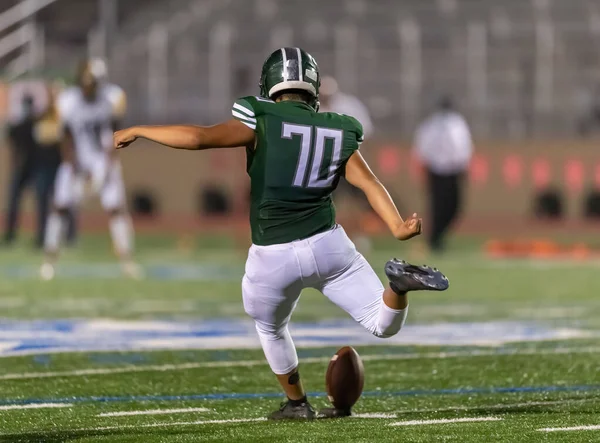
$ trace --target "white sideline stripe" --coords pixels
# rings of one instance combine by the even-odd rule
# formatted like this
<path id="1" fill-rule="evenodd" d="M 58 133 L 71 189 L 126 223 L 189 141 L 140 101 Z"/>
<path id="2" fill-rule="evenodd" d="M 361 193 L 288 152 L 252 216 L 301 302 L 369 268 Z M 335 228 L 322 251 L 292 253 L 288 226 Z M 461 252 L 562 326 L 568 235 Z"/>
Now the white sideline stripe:
<path id="1" fill-rule="evenodd" d="M 584 425 L 580 426 L 569 427 L 547 428 L 542 428 L 537 430 L 537 431 L 544 432 L 558 432 L 579 431 L 596 430 L 600 430 L 600 425 Z"/>
<path id="2" fill-rule="evenodd" d="M 249 117 L 234 110 L 232 110 L 232 114 L 235 118 L 236 117 L 241 120 L 253 123 L 255 123 L 257 122 L 255 118 Z"/>
<path id="3" fill-rule="evenodd" d="M 246 361 L 216 361 L 175 364 L 137 366 L 129 366 L 118 368 L 93 368 L 68 371 L 46 372 L 12 373 L 0 375 L 0 381 L 13 380 L 47 378 L 88 376 L 95 375 L 108 375 L 126 373 L 153 372 L 161 372 L 207 368 L 220 368 L 266 366 L 266 360 L 250 360 Z M 600 352 L 600 346 L 593 346 L 589 347 L 560 348 L 548 349 L 527 349 L 517 350 L 513 352 L 499 353 L 493 350 L 471 351 L 412 353 L 393 355 L 367 355 L 361 356 L 363 361 L 386 361 L 428 359 L 442 359 L 468 357 L 510 356 L 559 355 L 577 353 L 595 353 Z M 329 356 L 300 359 L 302 364 L 327 363 L 331 360 Z"/>
<path id="4" fill-rule="evenodd" d="M 113 412 L 105 413 L 101 413 L 96 416 L 100 417 L 109 417 L 130 416 L 149 415 L 172 414 L 184 413 L 201 412 L 208 412 L 211 410 L 207 408 L 182 408 L 178 409 L 170 409 L 150 410 L 128 411 Z"/>
<path id="5" fill-rule="evenodd" d="M 457 423 L 476 422 L 499 421 L 504 420 L 500 417 L 472 417 L 470 418 L 442 419 L 422 420 L 405 421 L 397 422 L 389 424 L 389 426 L 412 426 L 425 425 L 444 424 Z"/>
<path id="6" fill-rule="evenodd" d="M 6 405 L 0 406 L 0 411 L 16 410 L 33 409 L 59 408 L 69 408 L 73 406 L 73 404 L 63 403 L 41 403 L 37 404 L 12 405 Z"/>
<path id="7" fill-rule="evenodd" d="M 250 117 L 255 117 L 255 113 L 251 110 L 237 103 L 234 103 L 233 107 L 239 111 L 245 114 Z"/>

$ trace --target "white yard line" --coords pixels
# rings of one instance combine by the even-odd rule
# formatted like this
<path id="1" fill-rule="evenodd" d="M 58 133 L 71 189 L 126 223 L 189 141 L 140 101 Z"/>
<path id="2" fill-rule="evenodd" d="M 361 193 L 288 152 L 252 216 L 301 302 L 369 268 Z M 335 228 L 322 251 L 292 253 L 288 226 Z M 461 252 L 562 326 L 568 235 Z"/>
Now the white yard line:
<path id="1" fill-rule="evenodd" d="M 397 413 L 365 413 L 361 414 L 354 414 L 350 417 L 352 418 L 369 419 L 394 419 L 398 418 L 396 414 Z"/>
<path id="2" fill-rule="evenodd" d="M 131 429 L 144 428 L 169 427 L 174 426 L 188 426 L 210 424 L 228 424 L 258 422 L 266 421 L 268 418 L 259 418 L 235 419 L 209 420 L 204 420 L 185 422 L 171 422 L 157 423 L 133 425 L 127 425 L 103 427 L 88 429 L 79 429 L 78 432 L 89 431 L 117 430 L 127 428 Z"/>
<path id="3" fill-rule="evenodd" d="M 494 410 L 526 407 L 545 406 L 549 406 L 565 404 L 583 403 L 598 400 L 595 398 L 584 398 L 580 399 L 570 399 L 546 401 L 540 401 L 513 403 L 483 404 L 471 406 L 464 406 L 460 405 L 441 408 L 413 409 L 409 409 L 394 411 L 394 415 L 421 413 L 450 412 L 465 412 L 484 409 Z"/>
<path id="4" fill-rule="evenodd" d="M 0 406 L 0 411 L 16 410 L 33 409 L 61 408 L 69 408 L 73 406 L 73 404 L 63 403 L 41 403 L 37 404 L 12 405 L 6 405 Z"/>
<path id="5" fill-rule="evenodd" d="M 580 431 L 589 431 L 600 430 L 600 425 L 580 425 L 582 426 L 567 427 L 545 428 L 538 429 L 538 431 L 543 432 L 557 432 Z"/>
<path id="6" fill-rule="evenodd" d="M 208 368 L 251 367 L 256 366 L 267 366 L 266 360 L 250 360 L 246 361 L 225 361 L 197 362 L 178 364 L 128 366 L 113 368 L 92 368 L 68 371 L 11 373 L 0 375 L 0 381 L 13 380 L 87 376 L 120 374 L 125 373 L 156 372 L 162 372 Z M 391 355 L 367 355 L 361 356 L 363 361 L 386 361 L 428 359 L 441 359 L 469 357 L 509 356 L 558 355 L 577 353 L 595 353 L 600 352 L 600 346 L 591 346 L 589 347 L 557 348 L 547 349 L 522 349 L 504 353 L 493 350 L 414 353 Z M 326 363 L 330 360 L 329 356 L 300 359 L 302 364 L 317 363 Z"/>
<path id="7" fill-rule="evenodd" d="M 96 416 L 101 417 L 108 417 L 131 416 L 149 415 L 174 414 L 184 413 L 203 412 L 208 412 L 212 410 L 205 408 L 181 408 L 179 409 L 169 409 L 149 410 L 127 411 L 112 412 L 106 413 L 101 413 Z"/>
<path id="8" fill-rule="evenodd" d="M 469 418 L 443 419 L 422 420 L 418 420 L 395 422 L 388 425 L 391 426 L 412 426 L 425 425 L 446 424 L 455 423 L 478 422 L 499 421 L 504 420 L 500 417 L 471 417 Z"/>

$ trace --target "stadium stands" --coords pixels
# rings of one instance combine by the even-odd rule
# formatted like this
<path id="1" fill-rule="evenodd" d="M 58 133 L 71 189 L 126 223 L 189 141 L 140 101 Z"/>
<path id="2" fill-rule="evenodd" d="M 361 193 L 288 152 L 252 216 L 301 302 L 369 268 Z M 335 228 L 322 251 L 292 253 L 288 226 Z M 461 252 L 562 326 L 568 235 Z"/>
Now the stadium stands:
<path id="1" fill-rule="evenodd" d="M 575 133 L 577 122 L 588 105 L 590 94 L 597 86 L 600 69 L 600 58 L 595 49 L 600 38 L 600 4 L 586 0 L 439 0 L 433 1 L 407 0 L 392 2 L 385 0 L 313 0 L 293 1 L 257 0 L 120 0 L 119 5 L 120 38 L 111 55 L 112 77 L 128 89 L 135 120 L 178 120 L 185 118 L 207 123 L 224 116 L 234 96 L 255 91 L 256 74 L 263 56 L 275 47 L 287 44 L 301 46 L 314 54 L 325 72 L 336 76 L 344 90 L 361 96 L 370 107 L 380 132 L 402 129 L 407 136 L 438 94 L 449 91 L 457 97 L 476 134 L 483 137 L 567 136 Z M 87 34 L 97 20 L 97 0 L 60 0 L 40 13 L 38 19 L 46 26 L 50 58 L 46 63 L 53 67 L 72 61 L 72 55 L 85 50 Z M 153 91 L 162 88 L 165 99 L 159 109 L 153 105 Z M 157 55 L 162 44 L 164 56 Z"/>

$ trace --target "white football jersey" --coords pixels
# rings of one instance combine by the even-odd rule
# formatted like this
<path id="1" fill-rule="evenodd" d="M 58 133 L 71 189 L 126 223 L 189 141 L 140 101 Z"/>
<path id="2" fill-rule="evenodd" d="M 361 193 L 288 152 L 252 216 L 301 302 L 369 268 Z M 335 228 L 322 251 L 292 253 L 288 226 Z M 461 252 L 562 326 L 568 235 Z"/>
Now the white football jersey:
<path id="1" fill-rule="evenodd" d="M 85 99 L 80 88 L 76 87 L 69 88 L 62 92 L 58 98 L 57 105 L 60 121 L 63 128 L 68 128 L 72 135 L 77 158 L 81 163 L 86 163 L 112 147 L 113 121 L 121 117 L 123 107 L 120 103 L 124 101 L 124 94 L 119 86 L 108 84 L 100 86 L 96 99 L 92 102 Z"/>

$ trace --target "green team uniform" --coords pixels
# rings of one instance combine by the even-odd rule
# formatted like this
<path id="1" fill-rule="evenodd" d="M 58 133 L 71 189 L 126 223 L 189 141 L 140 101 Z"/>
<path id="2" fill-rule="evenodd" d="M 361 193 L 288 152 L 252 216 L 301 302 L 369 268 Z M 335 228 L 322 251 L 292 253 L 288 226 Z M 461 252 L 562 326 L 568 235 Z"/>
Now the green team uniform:
<path id="1" fill-rule="evenodd" d="M 334 113 L 318 113 L 320 76 L 317 64 L 312 56 L 299 48 L 285 47 L 273 52 L 263 65 L 260 80 L 260 97 L 244 97 L 235 102 L 232 109 L 233 117 L 255 131 L 255 144 L 247 147 L 247 169 L 251 179 L 251 222 L 253 245 L 249 248 L 242 285 L 242 295 L 245 312 L 253 319 L 266 358 L 274 374 L 286 376 L 289 384 L 298 366 L 298 357 L 288 328 L 288 324 L 303 289 L 309 287 L 316 289 L 377 337 L 388 338 L 399 332 L 406 318 L 407 309 L 391 309 L 383 301 L 384 288 L 381 281 L 367 261 L 357 250 L 342 228 L 335 225 L 335 211 L 331 196 L 345 170 L 347 162 L 363 140 L 362 126 L 354 118 Z M 415 267 L 402 261 L 393 260 L 386 263 L 386 274 L 390 279 L 390 288 L 399 295 L 418 289 L 446 289 L 428 283 L 423 279 L 444 275 L 427 267 L 419 267 L 418 280 L 410 274 Z M 289 400 L 269 417 L 273 419 L 315 419 L 315 412 L 305 397 L 299 400 Z M 340 417 L 350 415 L 350 408 L 321 411 L 322 417 Z M 300 93 L 306 101 L 272 101 L 287 93 Z"/>
<path id="2" fill-rule="evenodd" d="M 257 245 L 268 245 L 286 243 L 306 238 L 332 228 L 335 224 L 335 209 L 331 196 L 344 172 L 346 163 L 363 141 L 362 125 L 355 118 L 335 113 L 318 113 L 308 104 L 297 101 L 282 101 L 277 103 L 260 97 L 245 97 L 235 101 L 232 111 L 234 117 L 256 132 L 256 146 L 247 148 L 247 170 L 251 180 L 251 202 L 250 219 L 253 243 Z"/>

